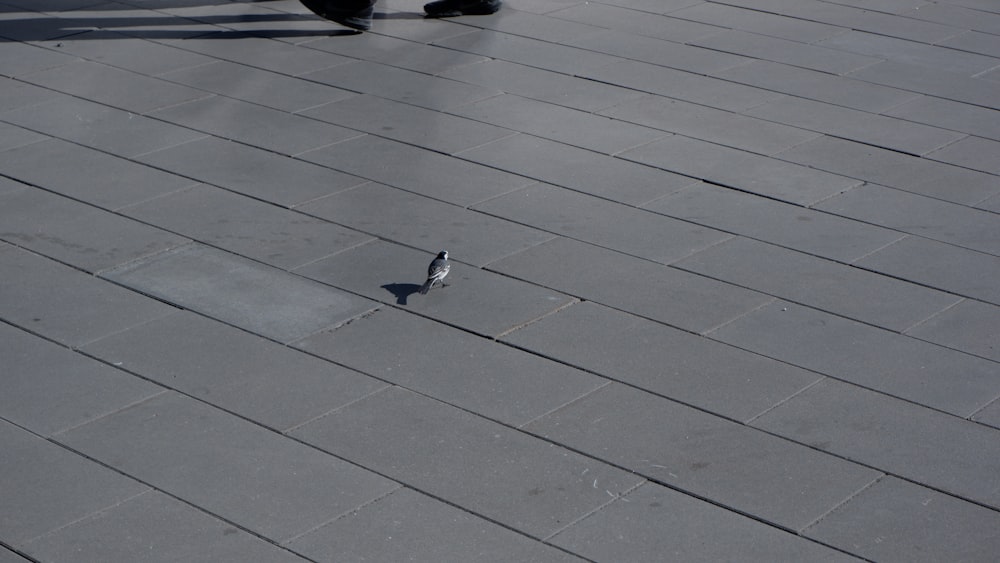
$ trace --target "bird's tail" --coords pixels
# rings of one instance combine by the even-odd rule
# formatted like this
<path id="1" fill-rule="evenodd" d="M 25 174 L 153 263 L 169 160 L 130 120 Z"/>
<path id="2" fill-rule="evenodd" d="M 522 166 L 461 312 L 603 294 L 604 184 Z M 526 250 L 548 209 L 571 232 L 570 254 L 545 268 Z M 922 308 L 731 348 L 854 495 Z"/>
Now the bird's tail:
<path id="1" fill-rule="evenodd" d="M 433 279 L 428 279 L 421 287 L 419 290 L 420 295 L 421 294 L 427 294 L 432 285 L 434 281 Z"/>

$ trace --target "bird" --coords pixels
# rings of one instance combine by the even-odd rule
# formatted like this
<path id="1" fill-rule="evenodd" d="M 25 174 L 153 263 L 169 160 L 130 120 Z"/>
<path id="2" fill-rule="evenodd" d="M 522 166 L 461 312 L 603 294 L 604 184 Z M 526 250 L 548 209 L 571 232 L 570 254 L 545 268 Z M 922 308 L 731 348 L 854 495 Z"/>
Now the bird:
<path id="1" fill-rule="evenodd" d="M 425 282 L 419 290 L 420 294 L 426 294 L 431 288 L 435 282 L 440 282 L 444 285 L 442 280 L 446 277 L 450 270 L 450 264 L 448 261 L 448 252 L 443 250 L 438 253 L 436 257 L 429 265 L 427 278 Z"/>

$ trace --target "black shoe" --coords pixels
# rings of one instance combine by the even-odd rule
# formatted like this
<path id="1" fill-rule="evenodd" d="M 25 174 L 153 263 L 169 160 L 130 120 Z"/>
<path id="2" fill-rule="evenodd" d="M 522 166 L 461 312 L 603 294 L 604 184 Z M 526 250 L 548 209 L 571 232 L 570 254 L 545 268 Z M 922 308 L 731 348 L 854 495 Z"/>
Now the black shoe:
<path id="1" fill-rule="evenodd" d="M 375 0 L 300 0 L 301 3 L 311 11 L 321 17 L 359 31 L 366 31 L 371 29 Z"/>
<path id="2" fill-rule="evenodd" d="M 486 15 L 496 13 L 500 8 L 503 0 L 438 0 L 424 5 L 424 9 L 428 17 L 452 17 L 464 15 Z"/>

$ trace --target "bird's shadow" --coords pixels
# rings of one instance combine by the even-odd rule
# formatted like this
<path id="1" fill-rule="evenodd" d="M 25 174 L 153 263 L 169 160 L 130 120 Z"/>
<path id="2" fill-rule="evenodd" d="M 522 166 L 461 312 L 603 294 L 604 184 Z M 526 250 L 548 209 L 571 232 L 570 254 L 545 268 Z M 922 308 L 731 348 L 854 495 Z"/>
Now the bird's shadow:
<path id="1" fill-rule="evenodd" d="M 409 283 L 392 283 L 380 286 L 396 296 L 396 303 L 400 305 L 406 305 L 409 296 L 419 291 L 421 285 Z"/>

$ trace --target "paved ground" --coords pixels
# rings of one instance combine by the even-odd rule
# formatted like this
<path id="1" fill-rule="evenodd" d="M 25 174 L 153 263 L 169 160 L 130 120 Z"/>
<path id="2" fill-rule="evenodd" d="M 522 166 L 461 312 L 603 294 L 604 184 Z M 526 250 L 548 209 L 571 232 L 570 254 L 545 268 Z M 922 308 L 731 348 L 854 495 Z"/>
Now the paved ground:
<path id="1" fill-rule="evenodd" d="M 0 561 L 130 562 L 135 561 L 606 561 L 996 561 L 1000 542 L 1000 6 L 995 0 L 513 0 L 496 16 L 425 21 L 418 0 L 382 2 L 372 33 L 350 36 L 289 0 L 0 0 L 0 320 Z M 429 259 L 444 247 L 455 259 L 448 287 L 416 295 Z"/>

